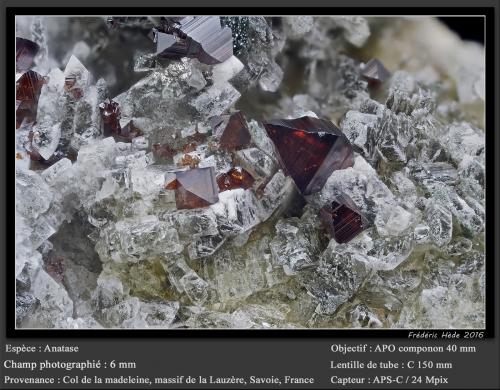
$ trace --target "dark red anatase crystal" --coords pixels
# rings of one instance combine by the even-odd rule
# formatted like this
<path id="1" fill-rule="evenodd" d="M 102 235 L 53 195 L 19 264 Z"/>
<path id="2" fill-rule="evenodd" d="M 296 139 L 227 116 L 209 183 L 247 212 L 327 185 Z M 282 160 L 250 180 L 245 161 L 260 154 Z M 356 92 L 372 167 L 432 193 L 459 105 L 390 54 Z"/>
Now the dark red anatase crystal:
<path id="1" fill-rule="evenodd" d="M 216 16 L 190 16 L 182 18 L 177 18 L 162 31 L 155 31 L 155 35 L 154 39 L 157 44 L 157 54 L 162 57 L 174 59 L 178 59 L 182 57 L 198 58 L 199 61 L 206 64 L 216 64 L 225 61 L 233 55 L 233 50 L 232 33 L 230 27 L 222 27 L 220 23 L 220 18 Z"/>
<path id="2" fill-rule="evenodd" d="M 100 104 L 99 108 L 103 124 L 103 135 L 107 137 L 119 133 L 121 129 L 119 121 L 121 116 L 120 108 L 118 103 L 112 100 L 107 99 L 107 100 Z"/>
<path id="3" fill-rule="evenodd" d="M 182 146 L 181 150 L 185 153 L 189 153 L 195 151 L 199 144 L 205 141 L 207 137 L 207 135 L 196 131 L 195 134 L 185 137 L 186 144 Z"/>
<path id="4" fill-rule="evenodd" d="M 247 171 L 240 167 L 234 167 L 227 172 L 222 174 L 217 177 L 217 183 L 221 192 L 238 188 L 246 189 L 251 188 L 255 180 Z"/>
<path id="5" fill-rule="evenodd" d="M 372 85 L 377 85 L 382 83 L 392 75 L 378 59 L 374 58 L 367 62 L 363 67 L 361 71 L 361 75 Z"/>
<path id="6" fill-rule="evenodd" d="M 189 209 L 205 207 L 218 202 L 218 193 L 219 193 L 214 171 L 211 166 L 206 168 L 197 168 L 184 171 L 179 171 L 175 173 L 175 179 L 165 184 L 165 188 L 175 190 L 175 196 L 177 209 Z"/>
<path id="7" fill-rule="evenodd" d="M 170 159 L 178 152 L 167 144 L 161 144 L 157 143 L 152 145 L 152 151 L 155 156 L 165 159 L 169 160 Z"/>
<path id="8" fill-rule="evenodd" d="M 237 111 L 229 115 L 224 115 L 216 117 L 212 121 L 215 136 L 219 139 L 219 144 L 220 148 L 228 151 L 235 150 L 247 147 L 251 141 L 251 135 L 249 131 L 247 123 L 241 111 Z"/>
<path id="9" fill-rule="evenodd" d="M 121 112 L 118 103 L 112 100 L 107 99 L 107 100 L 100 104 L 99 107 L 103 125 L 103 136 L 113 136 L 118 142 L 130 142 L 134 138 L 142 135 L 142 132 L 134 123 L 132 119 L 122 128 L 120 124 Z"/>
<path id="10" fill-rule="evenodd" d="M 46 81 L 44 77 L 34 71 L 30 70 L 20 76 L 16 83 L 16 128 L 19 128 L 23 122 L 30 123 L 34 122 L 36 118 L 39 96 L 40 96 L 41 90 Z"/>
<path id="11" fill-rule="evenodd" d="M 46 260 L 44 264 L 44 269 L 45 267 L 46 272 L 59 282 L 61 282 L 64 278 L 65 273 L 66 269 L 66 263 L 64 258 L 54 255 L 50 255 Z"/>
<path id="12" fill-rule="evenodd" d="M 343 169 L 353 166 L 354 162 L 352 146 L 346 136 L 330 121 L 307 116 L 289 120 L 282 119 L 272 120 L 263 124 L 275 147 L 281 167 L 294 181 L 301 193 L 305 195 L 317 192 L 323 187 L 328 178 L 334 170 Z"/>
<path id="13" fill-rule="evenodd" d="M 340 243 L 344 243 L 348 242 L 362 231 L 368 227 L 368 221 L 362 214 L 351 198 L 344 194 L 339 194 L 332 202 L 331 204 L 323 207 L 320 211 L 322 222 L 336 242 Z"/>
<path id="14" fill-rule="evenodd" d="M 16 37 L 16 71 L 21 72 L 25 71 L 31 68 L 34 58 L 40 49 L 38 44 L 30 40 L 18 37 Z"/>

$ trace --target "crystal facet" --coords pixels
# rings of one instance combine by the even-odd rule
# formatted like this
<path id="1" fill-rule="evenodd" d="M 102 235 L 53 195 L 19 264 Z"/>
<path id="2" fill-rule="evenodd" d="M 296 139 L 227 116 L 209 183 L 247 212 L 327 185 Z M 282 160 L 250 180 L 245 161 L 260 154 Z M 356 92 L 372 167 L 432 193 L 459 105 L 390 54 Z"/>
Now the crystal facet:
<path id="1" fill-rule="evenodd" d="M 110 136 L 114 134 L 118 134 L 121 130 L 119 121 L 121 114 L 120 109 L 118 103 L 112 100 L 107 99 L 107 100 L 99 105 L 103 126 L 103 134 L 105 137 Z"/>
<path id="2" fill-rule="evenodd" d="M 38 103 L 42 87 L 46 81 L 41 75 L 34 71 L 30 70 L 21 75 L 21 76 L 16 83 L 16 128 L 19 128 L 24 120 L 27 123 L 33 123 L 36 119 Z"/>
<path id="3" fill-rule="evenodd" d="M 378 59 L 374 58 L 367 62 L 363 67 L 361 71 L 361 75 L 370 83 L 377 84 L 382 83 L 392 75 Z"/>
<path id="4" fill-rule="evenodd" d="M 211 166 L 206 168 L 197 168 L 184 171 L 175 172 L 175 179 L 165 183 L 167 189 L 174 189 L 176 204 L 178 209 L 190 209 L 194 208 L 205 207 L 218 202 L 218 188 L 214 170 Z"/>
<path id="5" fill-rule="evenodd" d="M 231 29 L 228 27 L 221 27 L 219 16 L 190 16 L 181 19 L 174 24 L 168 27 L 166 33 L 158 31 L 155 32 L 155 41 L 157 44 L 157 54 L 161 57 L 177 59 L 183 57 L 195 57 L 201 62 L 207 64 L 216 64 L 224 61 L 231 57 L 233 53 L 233 47 Z"/>
<path id="6" fill-rule="evenodd" d="M 152 151 L 154 155 L 164 159 L 170 159 L 177 153 L 175 149 L 174 149 L 168 145 L 164 144 L 158 144 L 158 143 L 152 145 Z"/>
<path id="7" fill-rule="evenodd" d="M 340 194 L 332 201 L 331 205 L 326 205 L 319 211 L 323 222 L 329 231 L 332 237 L 339 243 L 345 243 L 349 241 L 362 231 L 368 226 L 368 222 L 353 201 L 345 194 Z"/>
<path id="8" fill-rule="evenodd" d="M 19 72 L 26 71 L 31 68 L 34 59 L 40 48 L 38 44 L 30 40 L 18 37 L 16 37 L 16 70 Z"/>
<path id="9" fill-rule="evenodd" d="M 219 138 L 219 144 L 222 149 L 229 150 L 233 150 L 243 148 L 249 145 L 251 141 L 251 137 L 247 123 L 241 111 L 238 111 L 229 115 L 225 115 L 214 118 L 213 120 L 215 131 L 215 136 Z"/>
<path id="10" fill-rule="evenodd" d="M 240 167 L 234 167 L 226 173 L 221 174 L 217 177 L 217 181 L 220 191 L 229 190 L 237 188 L 242 188 L 246 189 L 251 188 L 255 180 L 247 171 Z"/>
<path id="11" fill-rule="evenodd" d="M 108 99 L 99 105 L 100 114 L 102 119 L 103 133 L 104 137 L 113 136 L 118 142 L 130 142 L 135 138 L 143 135 L 142 131 L 136 126 L 133 120 L 121 120 L 121 111 L 118 103 Z"/>
<path id="12" fill-rule="evenodd" d="M 72 54 L 67 64 L 64 72 L 65 82 L 64 88 L 76 99 L 80 99 L 83 95 L 85 90 L 90 82 L 90 73 L 80 61 Z"/>
<path id="13" fill-rule="evenodd" d="M 129 120 L 125 125 L 121 127 L 121 129 L 120 133 L 116 135 L 117 141 L 126 142 L 131 142 L 133 138 L 139 137 L 139 136 L 143 135 L 143 133 L 140 128 L 138 128 L 133 120 Z"/>
<path id="14" fill-rule="evenodd" d="M 352 148 L 347 138 L 334 124 L 329 121 L 307 116 L 299 118 L 290 120 L 283 119 L 275 120 L 264 123 L 267 132 L 274 144 L 278 153 L 280 163 L 285 172 L 292 177 L 300 191 L 305 195 L 320 191 L 330 175 L 334 170 L 347 168 L 353 166 L 354 162 Z"/>

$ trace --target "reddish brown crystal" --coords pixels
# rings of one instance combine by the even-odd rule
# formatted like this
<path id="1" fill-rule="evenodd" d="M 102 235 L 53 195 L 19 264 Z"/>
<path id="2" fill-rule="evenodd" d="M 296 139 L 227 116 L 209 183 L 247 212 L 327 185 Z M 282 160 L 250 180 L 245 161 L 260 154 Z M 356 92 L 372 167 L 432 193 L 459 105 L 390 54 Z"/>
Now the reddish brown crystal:
<path id="1" fill-rule="evenodd" d="M 346 136 L 330 121 L 307 116 L 291 120 L 277 119 L 263 124 L 275 146 L 280 164 L 285 172 L 290 175 L 301 192 L 305 195 L 320 191 L 333 171 L 353 166 L 354 162 L 352 146 Z"/>
<path id="2" fill-rule="evenodd" d="M 174 59 L 178 59 L 184 57 L 198 58 L 199 61 L 206 64 L 214 64 L 222 62 L 230 58 L 233 54 L 232 34 L 230 28 L 221 26 L 219 17 L 215 16 L 190 16 L 182 18 L 176 18 L 164 28 L 162 32 L 155 30 L 154 40 L 157 44 L 157 54 L 162 57 Z"/>
<path id="3" fill-rule="evenodd" d="M 138 128 L 132 120 L 128 121 L 126 125 L 122 127 L 120 124 L 121 112 L 118 103 L 112 100 L 107 99 L 107 100 L 100 104 L 99 107 L 103 125 L 103 136 L 113 136 L 118 142 L 130 142 L 133 138 L 143 135 L 142 131 Z"/>
<path id="4" fill-rule="evenodd" d="M 367 228 L 368 224 L 367 219 L 362 214 L 351 198 L 344 194 L 338 194 L 330 205 L 324 206 L 320 211 L 320 215 L 323 223 L 333 238 L 339 243 L 345 243 L 349 241 L 362 231 Z"/>
<path id="5" fill-rule="evenodd" d="M 118 103 L 112 100 L 107 99 L 107 100 L 100 104 L 99 107 L 103 125 L 103 135 L 106 137 L 116 134 L 119 134 L 121 129 L 119 121 L 121 116 L 120 108 Z"/>
<path id="6" fill-rule="evenodd" d="M 175 193 L 176 205 L 178 209 L 190 209 L 208 206 L 218 201 L 218 188 L 213 167 L 197 168 L 184 171 L 179 171 L 175 173 L 175 179 L 165 184 L 165 189 L 174 189 Z"/>
<path id="7" fill-rule="evenodd" d="M 164 144 L 160 144 L 158 143 L 152 145 L 152 151 L 154 155 L 160 157 L 164 159 L 171 159 L 177 152 L 177 151 L 168 145 Z"/>
<path id="8" fill-rule="evenodd" d="M 133 120 L 130 120 L 126 125 L 122 127 L 119 133 L 114 137 L 118 140 L 116 141 L 127 142 L 131 142 L 133 138 L 139 137 L 139 136 L 143 135 L 143 133 L 135 124 Z"/>
<path id="9" fill-rule="evenodd" d="M 220 147 L 225 150 L 234 150 L 247 147 L 251 142 L 251 135 L 248 129 L 247 122 L 240 110 L 229 115 L 225 115 L 214 118 L 213 123 L 215 131 L 215 135 L 219 140 Z"/>
<path id="10" fill-rule="evenodd" d="M 190 154 L 185 154 L 179 162 L 178 165 L 183 166 L 188 166 L 192 168 L 196 168 L 198 165 L 200 161 L 200 159 L 195 156 L 189 155 Z"/>
<path id="11" fill-rule="evenodd" d="M 26 71 L 31 68 L 34 58 L 39 50 L 39 45 L 36 43 L 30 40 L 18 37 L 16 37 L 16 71 L 21 72 Z"/>
<path id="12" fill-rule="evenodd" d="M 189 153 L 195 151 L 198 145 L 196 142 L 189 142 L 189 143 L 185 145 L 182 147 L 182 151 L 185 153 Z"/>
<path id="13" fill-rule="evenodd" d="M 64 275 L 66 270 L 66 263 L 64 258 L 54 255 L 50 255 L 45 261 L 44 267 L 47 273 L 53 277 L 56 281 L 60 282 L 64 279 Z"/>
<path id="14" fill-rule="evenodd" d="M 44 77 L 34 71 L 30 70 L 20 76 L 16 83 L 16 128 L 19 128 L 24 121 L 27 123 L 33 123 L 36 119 L 37 110 L 39 97 L 43 86 L 46 81 Z"/>
<path id="15" fill-rule="evenodd" d="M 372 85 L 382 84 L 387 78 L 389 78 L 391 74 L 385 67 L 378 59 L 374 58 L 367 62 L 363 67 L 361 71 L 361 75 Z"/>
<path id="16" fill-rule="evenodd" d="M 251 188 L 255 180 L 247 171 L 240 167 L 234 167 L 227 172 L 222 174 L 217 177 L 217 182 L 220 192 L 233 189 L 240 188 L 246 189 Z"/>
<path id="17" fill-rule="evenodd" d="M 180 187 L 180 183 L 175 179 L 173 180 L 165 183 L 165 189 L 171 190 L 175 190 L 179 188 Z"/>
<path id="18" fill-rule="evenodd" d="M 42 161 L 44 160 L 40 154 L 34 149 L 32 144 L 33 138 L 33 131 L 30 131 L 28 135 L 28 139 L 26 143 L 23 145 L 27 153 L 32 161 Z"/>
<path id="19" fill-rule="evenodd" d="M 200 133 L 196 130 L 195 134 L 185 137 L 185 140 L 188 142 L 182 147 L 182 151 L 185 153 L 189 153 L 195 150 L 198 146 L 198 145 L 206 140 L 207 136 L 208 135 Z"/>

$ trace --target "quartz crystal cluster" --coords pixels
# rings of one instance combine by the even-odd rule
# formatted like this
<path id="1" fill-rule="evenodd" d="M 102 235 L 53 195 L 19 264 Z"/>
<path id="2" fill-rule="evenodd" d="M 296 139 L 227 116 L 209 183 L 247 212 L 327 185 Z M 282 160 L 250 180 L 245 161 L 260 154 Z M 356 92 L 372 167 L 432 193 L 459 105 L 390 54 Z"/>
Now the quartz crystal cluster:
<path id="1" fill-rule="evenodd" d="M 461 40 L 434 18 L 318 17 L 260 17 L 214 16 L 114 17 L 103 18 L 20 17 L 16 19 L 16 144 L 15 267 L 17 327 L 31 328 L 477 328 L 485 325 L 485 208 L 484 47 Z"/>

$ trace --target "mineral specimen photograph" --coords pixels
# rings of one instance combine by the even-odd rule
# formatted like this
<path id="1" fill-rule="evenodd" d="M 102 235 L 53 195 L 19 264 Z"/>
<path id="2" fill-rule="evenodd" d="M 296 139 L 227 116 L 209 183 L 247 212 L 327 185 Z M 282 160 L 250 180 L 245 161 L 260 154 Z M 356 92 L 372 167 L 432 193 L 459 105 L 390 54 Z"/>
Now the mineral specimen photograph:
<path id="1" fill-rule="evenodd" d="M 436 16 L 105 16 L 16 16 L 15 35 L 15 256 L 15 327 L 29 329 L 249 329 L 480 329 L 485 327 L 485 47 L 482 41 L 465 39 Z"/>

